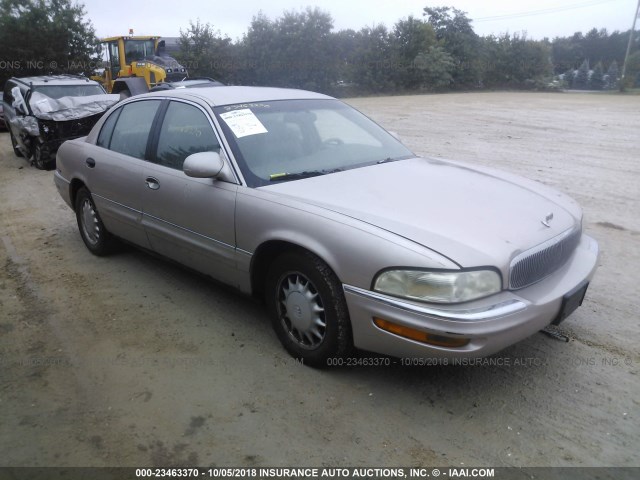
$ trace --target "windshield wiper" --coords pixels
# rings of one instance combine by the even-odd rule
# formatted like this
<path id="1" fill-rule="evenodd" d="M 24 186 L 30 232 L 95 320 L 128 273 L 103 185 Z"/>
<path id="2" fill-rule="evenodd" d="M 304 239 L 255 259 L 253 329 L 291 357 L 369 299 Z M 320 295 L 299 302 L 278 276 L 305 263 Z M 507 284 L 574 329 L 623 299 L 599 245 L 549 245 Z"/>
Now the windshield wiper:
<path id="1" fill-rule="evenodd" d="M 293 173 L 281 173 L 271 174 L 269 178 L 270 182 L 278 181 L 291 180 L 307 178 L 338 172 L 343 170 L 339 168 L 334 169 L 316 170 L 305 171 Z"/>
<path id="2" fill-rule="evenodd" d="M 388 157 L 384 159 L 377 161 L 376 164 L 380 164 L 398 161 L 407 159 L 412 158 L 415 156 L 413 155 L 407 155 L 405 156 L 401 156 L 393 158 L 392 157 Z"/>
<path id="3" fill-rule="evenodd" d="M 380 160 L 375 163 L 380 164 L 396 161 L 400 158 L 395 158 L 387 157 L 387 158 Z"/>

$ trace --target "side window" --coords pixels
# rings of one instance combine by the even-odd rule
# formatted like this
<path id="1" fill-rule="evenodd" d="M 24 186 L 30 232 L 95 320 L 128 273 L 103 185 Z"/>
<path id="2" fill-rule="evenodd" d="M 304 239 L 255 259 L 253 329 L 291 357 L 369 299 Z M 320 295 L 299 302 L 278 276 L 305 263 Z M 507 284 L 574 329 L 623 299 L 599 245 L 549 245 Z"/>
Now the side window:
<path id="1" fill-rule="evenodd" d="M 111 73 L 113 80 L 117 77 L 120 70 L 120 59 L 119 54 L 118 43 L 119 42 L 115 41 L 108 44 L 109 48 L 110 62 Z"/>
<path id="2" fill-rule="evenodd" d="M 160 104 L 159 100 L 133 102 L 124 106 L 117 120 L 111 136 L 109 148 L 110 150 L 141 159 L 145 159 L 146 146 L 153 121 Z"/>
<path id="3" fill-rule="evenodd" d="M 97 141 L 97 145 L 104 148 L 109 148 L 115 124 L 119 116 L 123 109 L 119 109 L 108 116 L 107 120 L 104 123 L 99 134 Z"/>
<path id="4" fill-rule="evenodd" d="M 170 102 L 160 132 L 157 151 L 157 163 L 175 169 L 182 170 L 184 159 L 194 153 L 209 151 L 219 151 L 220 147 L 213 130 L 206 115 L 196 107 L 178 102 Z"/>

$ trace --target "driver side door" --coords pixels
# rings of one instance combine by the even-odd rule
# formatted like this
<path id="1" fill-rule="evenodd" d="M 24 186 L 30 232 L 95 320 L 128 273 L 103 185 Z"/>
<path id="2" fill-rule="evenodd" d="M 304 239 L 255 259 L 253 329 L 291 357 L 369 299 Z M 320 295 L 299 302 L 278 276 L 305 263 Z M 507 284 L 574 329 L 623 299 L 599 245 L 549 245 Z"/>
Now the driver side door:
<path id="1" fill-rule="evenodd" d="M 183 173 L 183 164 L 186 157 L 194 153 L 209 151 L 220 152 L 220 144 L 207 112 L 198 105 L 186 101 L 170 100 L 154 139 L 155 151 L 150 162 L 145 163 L 144 176 L 146 184 L 143 195 L 143 224 L 153 250 L 161 254 L 226 283 L 233 283 L 236 271 L 235 254 L 235 209 L 237 188 L 236 184 L 210 178 L 192 178 Z"/>

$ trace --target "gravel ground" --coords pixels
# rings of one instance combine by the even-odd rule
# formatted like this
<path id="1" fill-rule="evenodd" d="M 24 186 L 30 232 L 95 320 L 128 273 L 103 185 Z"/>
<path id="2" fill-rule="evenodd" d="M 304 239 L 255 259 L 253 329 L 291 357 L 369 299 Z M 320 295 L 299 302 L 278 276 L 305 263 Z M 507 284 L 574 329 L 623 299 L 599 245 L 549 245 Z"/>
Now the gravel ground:
<path id="1" fill-rule="evenodd" d="M 513 93 L 477 93 L 352 99 L 350 103 L 400 135 L 416 153 L 460 159 L 501 168 L 538 180 L 568 193 L 585 207 L 585 230 L 601 243 L 601 264 L 582 307 L 561 325 L 569 344 L 538 334 L 494 356 L 494 365 L 419 367 L 357 367 L 318 371 L 299 365 L 285 354 L 272 331 L 262 306 L 227 288 L 132 248 L 105 259 L 92 256 L 81 242 L 72 212 L 58 197 L 50 171 L 39 171 L 13 155 L 8 133 L 0 133 L 0 326 L 0 465 L 9 466 L 463 466 L 638 466 L 640 380 L 638 281 L 640 260 L 640 96 Z"/>

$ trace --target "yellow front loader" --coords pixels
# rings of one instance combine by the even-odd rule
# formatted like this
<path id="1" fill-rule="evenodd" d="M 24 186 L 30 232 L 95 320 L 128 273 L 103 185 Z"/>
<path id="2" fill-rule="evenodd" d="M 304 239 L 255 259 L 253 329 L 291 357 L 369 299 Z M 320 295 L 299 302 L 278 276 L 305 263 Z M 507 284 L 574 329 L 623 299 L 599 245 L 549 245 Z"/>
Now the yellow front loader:
<path id="1" fill-rule="evenodd" d="M 159 83 L 166 82 L 180 81 L 188 77 L 188 71 L 173 58 L 165 54 L 165 42 L 156 36 L 131 36 L 106 37 L 102 42 L 106 47 L 108 62 L 103 75 L 92 77 L 92 79 L 102 82 L 106 90 L 111 93 L 118 94 L 123 98 L 147 92 L 151 88 Z"/>

